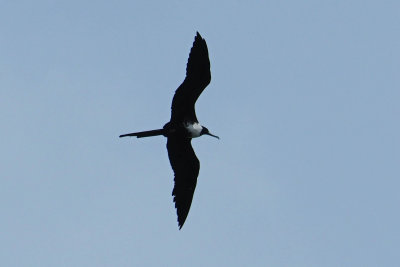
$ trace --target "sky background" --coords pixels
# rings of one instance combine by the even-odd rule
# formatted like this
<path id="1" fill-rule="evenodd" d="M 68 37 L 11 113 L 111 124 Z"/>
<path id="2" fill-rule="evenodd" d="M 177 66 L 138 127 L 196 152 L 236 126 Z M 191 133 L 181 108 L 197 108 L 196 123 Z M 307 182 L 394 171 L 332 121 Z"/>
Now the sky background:
<path id="1" fill-rule="evenodd" d="M 400 1 L 393 1 L 147 1 L 5 1 L 0 5 L 0 266 L 338 266 L 400 266 L 400 194 L 400 104 Z M 182 230 L 178 230 L 172 197 L 173 177 L 163 137 L 118 139 L 119 134 L 162 127 L 170 119 L 170 105 L 175 90 L 184 79 L 187 59 L 197 30 L 207 40 L 211 62 L 212 80 L 197 102 L 197 116 L 220 140 L 205 136 L 191 142 L 202 165 L 190 213 Z"/>

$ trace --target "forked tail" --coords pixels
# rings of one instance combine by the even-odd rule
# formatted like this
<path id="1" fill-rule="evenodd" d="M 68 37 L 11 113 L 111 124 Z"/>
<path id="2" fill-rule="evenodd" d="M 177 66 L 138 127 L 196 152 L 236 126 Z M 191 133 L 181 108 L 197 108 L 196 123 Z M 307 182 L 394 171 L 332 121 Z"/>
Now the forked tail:
<path id="1" fill-rule="evenodd" d="M 154 130 L 146 131 L 132 133 L 120 135 L 119 137 L 122 138 L 120 137 L 132 136 L 136 136 L 137 138 L 148 137 L 162 135 L 164 134 L 164 129 L 158 129 Z"/>

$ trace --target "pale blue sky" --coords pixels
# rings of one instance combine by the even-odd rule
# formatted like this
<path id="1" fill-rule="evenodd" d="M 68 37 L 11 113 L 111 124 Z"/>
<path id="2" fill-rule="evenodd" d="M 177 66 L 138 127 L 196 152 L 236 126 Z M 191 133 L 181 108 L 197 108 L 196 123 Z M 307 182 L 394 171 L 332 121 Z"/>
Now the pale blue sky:
<path id="1" fill-rule="evenodd" d="M 400 195 L 400 104 L 400 2 L 395 1 L 198 1 L 0 1 L 0 166 L 0 266 L 7 266 L 353 266 L 400 266 Z M 213 79 L 196 104 L 199 121 L 222 139 L 203 137 L 192 142 L 202 166 L 191 210 L 183 229 L 179 231 L 171 195 L 173 180 L 163 137 L 144 139 L 118 139 L 119 134 L 162 127 L 169 119 L 172 95 L 184 78 L 187 58 L 197 30 L 207 40 Z"/>

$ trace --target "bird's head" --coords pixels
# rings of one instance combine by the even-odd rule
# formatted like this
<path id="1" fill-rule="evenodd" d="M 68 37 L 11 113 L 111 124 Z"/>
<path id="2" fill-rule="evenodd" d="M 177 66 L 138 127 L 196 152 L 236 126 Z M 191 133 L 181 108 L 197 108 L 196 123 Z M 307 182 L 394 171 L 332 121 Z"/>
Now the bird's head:
<path id="1" fill-rule="evenodd" d="M 219 139 L 219 137 L 215 135 L 211 134 L 207 128 L 203 126 L 201 131 L 200 135 L 208 135 L 216 138 Z"/>

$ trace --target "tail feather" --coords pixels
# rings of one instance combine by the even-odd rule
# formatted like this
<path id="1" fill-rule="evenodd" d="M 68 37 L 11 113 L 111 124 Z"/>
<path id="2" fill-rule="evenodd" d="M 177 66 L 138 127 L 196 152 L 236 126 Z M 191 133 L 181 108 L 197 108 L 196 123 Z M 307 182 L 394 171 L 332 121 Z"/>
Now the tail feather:
<path id="1" fill-rule="evenodd" d="M 158 129 L 154 130 L 146 131 L 132 133 L 120 135 L 119 137 L 122 138 L 120 137 L 132 136 L 136 136 L 138 138 L 154 136 L 163 135 L 164 133 L 164 129 Z"/>

